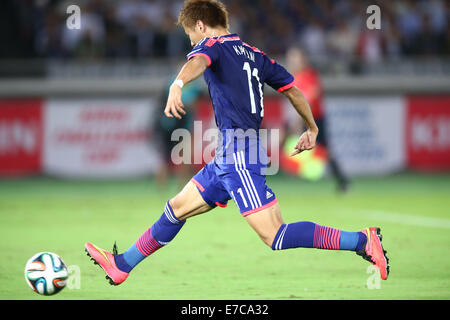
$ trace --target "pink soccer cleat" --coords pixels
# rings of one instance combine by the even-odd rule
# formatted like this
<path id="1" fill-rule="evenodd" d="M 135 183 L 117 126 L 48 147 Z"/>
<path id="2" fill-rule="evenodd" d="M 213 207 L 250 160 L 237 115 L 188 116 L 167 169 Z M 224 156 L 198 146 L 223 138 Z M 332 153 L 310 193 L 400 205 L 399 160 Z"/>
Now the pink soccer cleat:
<path id="1" fill-rule="evenodd" d="M 378 268 L 380 272 L 381 279 L 386 280 L 389 274 L 390 268 L 389 264 L 389 260 L 386 255 L 386 252 L 383 248 L 381 243 L 382 239 L 382 235 L 380 233 L 380 228 L 371 227 L 360 231 L 365 234 L 367 238 L 367 242 L 365 246 L 366 247 L 356 253 L 361 256 L 366 260 L 370 262 Z"/>
<path id="2" fill-rule="evenodd" d="M 120 270 L 115 263 L 114 255 L 117 254 L 117 248 L 115 243 L 113 249 L 113 254 L 98 247 L 90 243 L 85 243 L 85 250 L 87 254 L 95 264 L 100 266 L 104 270 L 106 274 L 106 279 L 108 279 L 111 285 L 118 285 L 125 281 L 129 274 Z"/>

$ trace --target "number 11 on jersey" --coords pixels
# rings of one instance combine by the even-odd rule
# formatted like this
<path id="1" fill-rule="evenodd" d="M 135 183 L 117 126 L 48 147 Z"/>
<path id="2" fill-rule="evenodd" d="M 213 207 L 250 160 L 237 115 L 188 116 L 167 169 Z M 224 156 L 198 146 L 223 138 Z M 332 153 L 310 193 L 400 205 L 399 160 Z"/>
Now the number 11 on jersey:
<path id="1" fill-rule="evenodd" d="M 244 69 L 247 73 L 249 89 L 251 108 L 251 112 L 256 115 L 256 108 L 255 95 L 253 90 L 252 77 L 252 76 L 257 80 L 260 98 L 260 105 L 261 109 L 260 116 L 263 117 L 264 115 L 263 95 L 262 84 L 259 77 L 257 68 L 254 68 L 252 72 L 249 62 L 245 62 L 243 66 L 243 71 Z"/>

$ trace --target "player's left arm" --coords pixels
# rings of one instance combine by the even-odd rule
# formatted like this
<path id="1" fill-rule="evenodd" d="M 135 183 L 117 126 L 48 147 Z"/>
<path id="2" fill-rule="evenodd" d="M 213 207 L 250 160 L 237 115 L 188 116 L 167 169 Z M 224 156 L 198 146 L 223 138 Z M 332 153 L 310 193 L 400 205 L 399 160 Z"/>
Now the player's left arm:
<path id="1" fill-rule="evenodd" d="M 265 77 L 265 82 L 277 91 L 287 97 L 294 108 L 304 121 L 306 125 L 307 129 L 300 137 L 299 141 L 295 147 L 295 151 L 291 153 L 291 157 L 303 151 L 312 149 L 315 146 L 318 133 L 318 128 L 314 120 L 310 106 L 302 92 L 294 85 L 294 78 L 285 68 L 266 56 L 267 55 L 263 55 L 263 73 Z"/>
<path id="2" fill-rule="evenodd" d="M 182 87 L 177 84 L 176 80 L 181 80 L 184 85 L 196 79 L 204 73 L 209 64 L 209 62 L 205 57 L 201 56 L 195 56 L 188 61 L 182 68 L 174 82 L 170 87 L 169 94 L 164 112 L 167 117 L 171 118 L 175 117 L 181 120 L 182 116 L 180 114 L 186 115 L 182 101 Z"/>
<path id="3" fill-rule="evenodd" d="M 307 127 L 307 131 L 302 134 L 294 150 L 291 154 L 291 156 L 294 156 L 305 150 L 309 150 L 315 147 L 318 132 L 318 128 L 316 124 L 308 102 L 300 90 L 296 86 L 292 86 L 292 87 L 286 90 L 282 91 L 282 94 L 286 96 L 289 100 L 292 105 L 298 113 L 303 119 Z"/>

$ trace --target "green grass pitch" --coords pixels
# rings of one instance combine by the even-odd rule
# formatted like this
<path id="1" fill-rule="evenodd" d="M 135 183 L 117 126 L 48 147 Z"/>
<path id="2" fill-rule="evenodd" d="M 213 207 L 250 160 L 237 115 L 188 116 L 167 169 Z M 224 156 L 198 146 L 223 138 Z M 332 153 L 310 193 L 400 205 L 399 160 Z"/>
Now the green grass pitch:
<path id="1" fill-rule="evenodd" d="M 232 200 L 226 209 L 218 208 L 206 214 L 190 219 L 172 242 L 141 263 L 131 274 L 125 283 L 117 287 L 110 286 L 99 267 L 94 265 L 84 253 L 84 242 L 89 241 L 105 249 L 110 249 L 116 240 L 120 251 L 126 250 L 161 214 L 166 200 L 178 191 L 174 182 L 165 188 L 159 188 L 152 179 L 117 181 L 70 181 L 41 178 L 0 181 L 0 251 L 2 255 L 0 266 L 0 299 L 230 299 L 234 300 L 247 299 L 265 300 L 290 299 L 450 299 L 450 174 L 430 175 L 406 173 L 388 177 L 354 179 L 351 191 L 345 195 L 337 195 L 332 179 L 311 183 L 282 175 L 268 177 L 268 183 L 277 194 L 285 223 L 306 220 L 354 232 L 368 226 L 381 226 L 384 244 L 390 258 L 391 270 L 389 280 L 380 282 L 380 287 L 370 289 L 366 286 L 372 274 L 368 268 L 370 264 L 352 252 L 300 248 L 274 252 L 263 244 L 241 216 Z M 27 285 L 24 278 L 24 267 L 28 258 L 39 251 L 51 251 L 60 255 L 68 265 L 79 266 L 79 288 L 67 288 L 55 296 L 47 297 L 36 294 Z"/>

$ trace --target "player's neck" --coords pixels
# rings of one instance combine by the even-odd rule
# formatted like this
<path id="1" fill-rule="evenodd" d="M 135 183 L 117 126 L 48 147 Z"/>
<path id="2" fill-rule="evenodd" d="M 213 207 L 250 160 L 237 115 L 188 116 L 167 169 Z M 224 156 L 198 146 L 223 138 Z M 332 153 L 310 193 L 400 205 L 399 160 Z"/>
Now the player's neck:
<path id="1" fill-rule="evenodd" d="M 210 28 L 206 33 L 206 37 L 217 37 L 229 35 L 230 33 L 227 29 L 219 28 Z"/>

